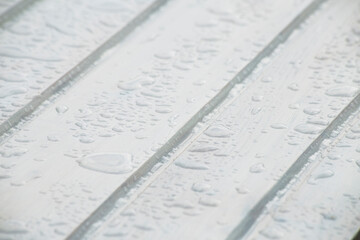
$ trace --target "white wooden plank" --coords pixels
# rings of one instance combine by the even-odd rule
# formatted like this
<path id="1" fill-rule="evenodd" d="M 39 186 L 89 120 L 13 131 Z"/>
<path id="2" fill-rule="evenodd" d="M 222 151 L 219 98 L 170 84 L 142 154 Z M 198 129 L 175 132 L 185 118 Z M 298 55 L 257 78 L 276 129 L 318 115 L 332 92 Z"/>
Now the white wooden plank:
<path id="1" fill-rule="evenodd" d="M 5 22 L 0 32 L 0 135 L 2 135 L 23 118 L 28 115 L 40 104 L 76 75 L 94 62 L 107 46 L 112 44 L 109 39 L 113 41 L 111 37 L 120 38 L 123 30 L 128 31 L 129 26 L 144 11 L 156 1 L 148 0 L 109 1 L 105 2 L 100 0 L 86 1 L 81 0 L 73 1 L 66 0 L 58 1 L 35 1 L 27 10 Z M 34 1 L 22 1 L 19 5 L 29 4 Z M 165 1 L 159 0 L 160 3 Z"/>
<path id="2" fill-rule="evenodd" d="M 341 122 L 341 117 L 348 117 L 339 114 L 354 98 L 358 91 L 360 74 L 356 64 L 360 56 L 358 50 L 359 2 L 350 1 L 329 1 L 322 10 L 318 12 L 282 47 L 281 51 L 271 58 L 269 64 L 250 77 L 243 91 L 200 136 L 190 140 L 190 146 L 185 144 L 160 166 L 160 170 L 143 185 L 146 189 L 140 187 L 137 199 L 134 193 L 130 199 L 130 204 L 119 202 L 119 209 L 92 236 L 93 239 L 106 238 L 147 239 L 236 239 L 243 237 L 247 230 L 244 226 L 252 227 L 251 218 L 257 218 L 263 211 L 248 215 L 253 208 L 278 182 L 283 175 L 309 147 L 316 146 L 315 141 L 322 141 L 324 137 L 321 132 Z M 357 191 L 354 183 L 347 188 Z M 326 26 L 326 32 L 321 30 Z M 271 202 L 272 198 L 264 200 Z M 290 237 L 297 237 L 296 233 Z"/>
<path id="3" fill-rule="evenodd" d="M 287 188 L 282 195 L 268 206 L 266 215 L 260 218 L 255 228 L 248 237 L 248 239 L 320 239 L 351 239 L 359 229 L 360 223 L 360 206 L 359 202 L 360 192 L 360 188 L 358 184 L 360 181 L 360 147 L 359 143 L 360 133 L 360 116 L 359 111 L 343 126 L 342 126 L 328 139 L 324 143 L 319 151 L 311 157 L 310 161 L 297 178 L 297 181 Z"/>
<path id="4" fill-rule="evenodd" d="M 1 164 L 6 167 L 2 170 L 3 178 L 0 183 L 0 194 L 5 197 L 0 199 L 1 211 L 3 234 L 7 236 L 14 232 L 17 239 L 33 237 L 35 238 L 56 239 L 68 234 L 97 207 L 140 166 L 150 157 L 193 116 L 240 70 L 248 63 L 299 13 L 305 8 L 310 1 L 274 1 L 264 0 L 253 3 L 228 0 L 220 6 L 216 0 L 195 2 L 182 0 L 171 2 L 149 22 L 135 32 L 104 58 L 86 75 L 63 96 L 50 106 L 43 110 L 39 116 L 2 144 L 0 151 L 2 155 Z M 109 166 L 96 160 L 83 159 L 86 155 L 110 153 L 117 153 L 116 159 Z M 8 231 L 15 224 L 14 229 L 22 225 L 18 231 Z M 104 155 L 102 160 L 109 161 L 109 155 Z M 129 153 L 132 157 L 132 163 L 128 165 Z"/>

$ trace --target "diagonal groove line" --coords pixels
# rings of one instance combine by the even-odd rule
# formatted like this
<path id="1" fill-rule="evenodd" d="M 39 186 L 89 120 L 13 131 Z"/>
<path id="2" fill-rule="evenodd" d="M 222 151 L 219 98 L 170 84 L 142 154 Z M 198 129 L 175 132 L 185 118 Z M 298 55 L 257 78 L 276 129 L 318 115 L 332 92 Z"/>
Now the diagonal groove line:
<path id="1" fill-rule="evenodd" d="M 40 0 L 22 0 L 11 7 L 4 12 L 0 15 L 0 26 L 4 24 L 7 21 L 15 17 L 23 11 L 32 4 Z"/>
<path id="2" fill-rule="evenodd" d="M 281 31 L 263 50 L 259 53 L 229 82 L 206 104 L 180 129 L 153 155 L 130 176 L 91 214 L 67 237 L 67 240 L 76 240 L 86 238 L 94 229 L 96 225 L 114 209 L 118 200 L 126 196 L 151 170 L 163 157 L 167 155 L 187 137 L 190 134 L 192 130 L 204 117 L 210 113 L 225 100 L 234 86 L 244 81 L 252 72 L 257 66 L 261 60 L 267 57 L 282 43 L 286 41 L 293 31 L 321 5 L 326 0 L 314 0 Z"/>
<path id="3" fill-rule="evenodd" d="M 231 240 L 240 239 L 244 237 L 247 233 L 251 229 L 265 209 L 267 204 L 273 200 L 277 195 L 277 193 L 283 189 L 289 184 L 291 180 L 295 178 L 297 174 L 299 174 L 302 169 L 308 161 L 309 157 L 318 151 L 319 151 L 321 145 L 324 140 L 330 137 L 333 132 L 341 126 L 344 122 L 350 118 L 353 113 L 357 111 L 360 107 L 360 94 L 358 94 L 342 111 L 321 134 L 316 138 L 298 158 L 284 174 L 280 179 L 257 203 L 249 212 L 245 217 L 233 230 L 227 238 L 227 240 Z"/>
<path id="4" fill-rule="evenodd" d="M 4 122 L 0 124 L 0 137 L 6 133 L 15 126 L 23 119 L 28 116 L 32 113 L 44 102 L 57 93 L 72 82 L 83 72 L 87 70 L 96 60 L 100 58 L 103 53 L 107 50 L 113 47 L 117 44 L 132 32 L 135 28 L 141 24 L 146 20 L 155 12 L 169 0 L 157 0 L 154 2 L 128 23 L 101 45 L 90 54 L 82 60 L 75 66 L 52 84 L 47 88 L 39 95 L 35 96 L 32 100 L 20 109 L 10 117 Z M 38 1 L 36 0 L 27 0 L 30 1 Z"/>

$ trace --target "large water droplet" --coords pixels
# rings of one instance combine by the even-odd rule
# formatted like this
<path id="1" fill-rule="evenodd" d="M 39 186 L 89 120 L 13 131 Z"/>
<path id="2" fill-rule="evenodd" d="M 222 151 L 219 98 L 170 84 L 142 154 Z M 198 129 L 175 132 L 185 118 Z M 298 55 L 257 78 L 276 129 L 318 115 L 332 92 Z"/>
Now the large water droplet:
<path id="1" fill-rule="evenodd" d="M 315 175 L 314 178 L 315 179 L 317 180 L 318 179 L 328 178 L 333 176 L 334 174 L 334 172 L 330 170 L 326 170 L 322 172 Z"/>
<path id="2" fill-rule="evenodd" d="M 196 170 L 206 170 L 209 168 L 205 165 L 200 163 L 189 161 L 191 160 L 177 160 L 176 162 L 175 160 L 175 165 L 182 168 Z"/>
<path id="3" fill-rule="evenodd" d="M 327 95 L 337 97 L 353 97 L 356 93 L 359 90 L 355 87 L 351 86 L 334 86 L 336 87 L 329 88 L 326 92 Z"/>
<path id="4" fill-rule="evenodd" d="M 120 174 L 130 172 L 132 169 L 132 155 L 125 153 L 100 153 L 96 154 L 92 154 L 85 157 L 77 161 L 81 167 L 83 167 L 87 169 L 105 173 L 114 174 Z"/>
<path id="5" fill-rule="evenodd" d="M 208 128 L 205 132 L 206 135 L 212 137 L 217 137 L 222 138 L 231 136 L 230 135 L 230 130 L 224 127 L 219 125 L 220 126 L 215 126 Z"/>
<path id="6" fill-rule="evenodd" d="M 303 134 L 316 134 L 320 133 L 323 129 L 322 127 L 316 125 L 310 124 L 301 124 L 297 126 L 293 129 L 296 131 Z"/>
<path id="7" fill-rule="evenodd" d="M 252 165 L 249 170 L 251 173 L 260 173 L 264 171 L 265 169 L 265 167 L 263 163 L 257 163 L 253 165 Z"/>

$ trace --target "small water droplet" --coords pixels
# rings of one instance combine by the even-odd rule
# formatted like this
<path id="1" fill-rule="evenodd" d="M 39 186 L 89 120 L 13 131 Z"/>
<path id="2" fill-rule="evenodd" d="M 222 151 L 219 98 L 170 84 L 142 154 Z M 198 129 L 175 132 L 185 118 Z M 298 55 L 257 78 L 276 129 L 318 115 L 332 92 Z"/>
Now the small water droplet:
<path id="1" fill-rule="evenodd" d="M 191 189 L 196 192 L 203 192 L 209 190 L 211 187 L 211 185 L 204 183 L 195 183 L 193 184 Z"/>
<path id="2" fill-rule="evenodd" d="M 298 84 L 294 83 L 293 83 L 289 85 L 288 88 L 289 89 L 293 91 L 298 91 L 299 89 L 299 88 Z"/>
<path id="3" fill-rule="evenodd" d="M 302 111 L 305 113 L 309 115 L 315 115 L 319 113 L 320 113 L 321 110 L 317 108 L 306 108 Z"/>
<path id="4" fill-rule="evenodd" d="M 249 193 L 249 190 L 247 188 L 243 187 L 237 187 L 236 190 L 239 194 L 245 194 Z"/>
<path id="5" fill-rule="evenodd" d="M 249 170 L 251 173 L 260 173 L 264 171 L 265 169 L 265 167 L 263 163 L 257 163 L 253 165 L 252 165 Z"/>
<path id="6" fill-rule="evenodd" d="M 262 101 L 263 97 L 262 95 L 256 95 L 252 96 L 252 101 L 257 102 L 258 102 Z"/>
<path id="7" fill-rule="evenodd" d="M 208 168 L 207 166 L 201 163 L 193 162 L 189 160 L 176 160 L 175 163 L 176 166 L 186 169 L 199 170 L 207 170 Z"/>
<path id="8" fill-rule="evenodd" d="M 274 129 L 286 129 L 287 128 L 284 124 L 278 123 L 274 123 L 276 124 L 272 124 L 270 127 Z"/>
<path id="9" fill-rule="evenodd" d="M 322 172 L 315 175 L 314 178 L 315 180 L 320 179 L 328 178 L 333 176 L 334 174 L 334 172 L 330 170 L 326 170 Z"/>
<path id="10" fill-rule="evenodd" d="M 282 238 L 284 234 L 278 229 L 273 227 L 269 227 L 269 228 L 264 229 L 260 231 L 260 234 L 264 236 L 269 239 L 277 239 Z"/>
<path id="11" fill-rule="evenodd" d="M 57 108 L 56 106 L 56 111 L 60 114 L 62 114 L 66 112 L 67 112 L 68 108 L 67 106 L 58 106 Z"/>

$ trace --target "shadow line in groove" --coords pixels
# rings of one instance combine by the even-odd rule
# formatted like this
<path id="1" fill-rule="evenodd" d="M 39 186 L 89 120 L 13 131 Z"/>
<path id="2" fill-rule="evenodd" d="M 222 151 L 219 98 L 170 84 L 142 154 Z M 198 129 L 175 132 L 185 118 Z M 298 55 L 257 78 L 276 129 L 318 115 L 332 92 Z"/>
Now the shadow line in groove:
<path id="1" fill-rule="evenodd" d="M 262 60 L 272 54 L 275 49 L 282 43 L 286 41 L 293 31 L 300 26 L 302 22 L 312 14 L 325 0 L 314 0 L 291 21 L 273 40 L 260 52 L 230 81 L 206 104 L 189 120 L 185 124 L 182 128 L 178 131 L 152 156 L 131 175 L 91 214 L 67 237 L 67 240 L 73 240 L 84 239 L 89 234 L 94 231 L 95 225 L 110 213 L 115 207 L 118 200 L 126 196 L 151 170 L 163 157 L 167 155 L 177 146 L 190 134 L 192 130 L 204 117 L 210 113 L 225 100 L 234 86 L 244 81 L 252 72 Z"/>
<path id="2" fill-rule="evenodd" d="M 12 115 L 4 122 L 0 124 L 0 137 L 6 133 L 19 123 L 25 118 L 31 114 L 43 103 L 51 97 L 67 86 L 72 82 L 75 82 L 75 80 L 79 75 L 85 71 L 97 60 L 98 60 L 105 51 L 115 46 L 132 32 L 132 31 L 146 20 L 155 12 L 169 0 L 155 0 L 155 1 L 112 36 L 76 65 L 70 70 L 48 87 L 39 95 L 35 96 L 32 100 Z M 37 0 L 23 0 L 26 1 L 39 1 Z"/>

